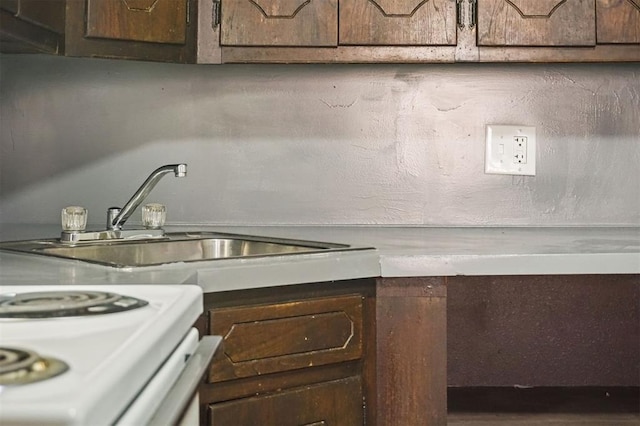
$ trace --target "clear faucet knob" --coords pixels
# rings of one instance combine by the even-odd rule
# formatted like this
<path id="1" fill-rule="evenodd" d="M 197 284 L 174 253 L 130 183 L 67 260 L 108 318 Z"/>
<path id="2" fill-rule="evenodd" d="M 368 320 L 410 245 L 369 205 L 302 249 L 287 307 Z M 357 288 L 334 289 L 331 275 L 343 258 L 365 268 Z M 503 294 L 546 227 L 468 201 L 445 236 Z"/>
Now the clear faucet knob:
<path id="1" fill-rule="evenodd" d="M 85 230 L 87 221 L 88 213 L 87 209 L 83 207 L 79 206 L 69 206 L 62 209 L 61 214 L 61 222 L 63 231 L 81 231 Z"/>
<path id="2" fill-rule="evenodd" d="M 164 225 L 166 218 L 166 209 L 165 205 L 157 203 L 151 203 L 143 206 L 142 211 L 142 223 L 145 228 L 152 229 L 156 229 L 160 228 Z"/>

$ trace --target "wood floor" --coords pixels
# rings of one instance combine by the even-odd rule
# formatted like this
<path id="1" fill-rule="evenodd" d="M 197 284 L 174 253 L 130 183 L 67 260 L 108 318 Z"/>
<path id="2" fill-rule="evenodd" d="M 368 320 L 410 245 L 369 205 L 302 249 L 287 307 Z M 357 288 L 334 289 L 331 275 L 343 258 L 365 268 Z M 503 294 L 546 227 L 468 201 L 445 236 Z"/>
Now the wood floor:
<path id="1" fill-rule="evenodd" d="M 536 425 L 575 426 L 640 426 L 640 388 L 535 388 L 527 389 L 505 388 L 450 388 L 448 395 L 449 412 L 447 425 L 458 426 L 484 426 L 495 425 L 532 426 Z"/>
<path id="2" fill-rule="evenodd" d="M 501 426 L 540 426 L 545 425 L 562 426 L 640 426 L 640 416 L 629 414 L 557 414 L 553 415 L 535 414 L 530 414 L 486 413 L 484 414 L 450 414 L 448 417 L 448 426 L 488 426 L 492 425 Z"/>

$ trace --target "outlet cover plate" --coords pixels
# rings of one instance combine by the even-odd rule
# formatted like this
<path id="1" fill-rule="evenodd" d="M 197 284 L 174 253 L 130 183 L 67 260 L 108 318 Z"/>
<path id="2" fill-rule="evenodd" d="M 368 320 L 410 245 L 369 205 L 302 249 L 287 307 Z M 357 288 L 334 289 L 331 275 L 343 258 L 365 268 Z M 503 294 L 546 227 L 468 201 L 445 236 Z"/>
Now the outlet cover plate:
<path id="1" fill-rule="evenodd" d="M 531 176 L 535 176 L 536 172 L 536 128 L 531 126 L 505 125 L 487 125 L 486 130 L 485 173 L 490 174 L 524 175 Z"/>

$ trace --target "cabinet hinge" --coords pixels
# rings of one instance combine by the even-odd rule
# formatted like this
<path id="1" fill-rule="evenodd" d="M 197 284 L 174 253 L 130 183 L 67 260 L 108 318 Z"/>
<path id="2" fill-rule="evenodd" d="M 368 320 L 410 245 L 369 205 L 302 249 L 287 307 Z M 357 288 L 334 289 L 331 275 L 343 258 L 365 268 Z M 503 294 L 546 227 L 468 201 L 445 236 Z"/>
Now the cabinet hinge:
<path id="1" fill-rule="evenodd" d="M 477 23 L 477 0 L 468 0 L 469 2 L 469 28 L 471 29 L 475 27 Z"/>
<path id="2" fill-rule="evenodd" d="M 457 24 L 460 29 L 464 29 L 465 28 L 464 15 L 463 6 L 464 0 L 457 0 L 456 3 L 456 12 Z"/>
<path id="3" fill-rule="evenodd" d="M 212 27 L 214 28 L 220 25 L 220 18 L 221 20 L 220 11 L 220 0 L 212 0 Z"/>
<path id="4" fill-rule="evenodd" d="M 186 0 L 186 24 L 189 25 L 190 23 L 190 12 L 191 2 L 190 0 Z"/>
<path id="5" fill-rule="evenodd" d="M 457 0 L 456 4 L 457 24 L 460 29 L 467 28 L 472 29 L 476 26 L 477 22 L 477 0 Z"/>

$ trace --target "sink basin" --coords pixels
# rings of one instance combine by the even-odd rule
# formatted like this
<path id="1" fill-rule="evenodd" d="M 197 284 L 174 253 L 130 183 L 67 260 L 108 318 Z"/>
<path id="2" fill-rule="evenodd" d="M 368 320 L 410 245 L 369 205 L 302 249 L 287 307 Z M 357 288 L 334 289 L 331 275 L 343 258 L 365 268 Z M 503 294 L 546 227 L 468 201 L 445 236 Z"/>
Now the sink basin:
<path id="1" fill-rule="evenodd" d="M 135 267 L 156 265 L 179 262 L 188 262 L 289 255 L 352 250 L 361 250 L 365 248 L 355 248 L 348 245 L 232 234 L 200 232 L 196 233 L 169 233 L 159 239 L 99 241 L 74 245 L 62 244 L 56 239 L 21 241 L 0 243 L 0 249 L 42 255 L 73 259 L 117 267 Z"/>

